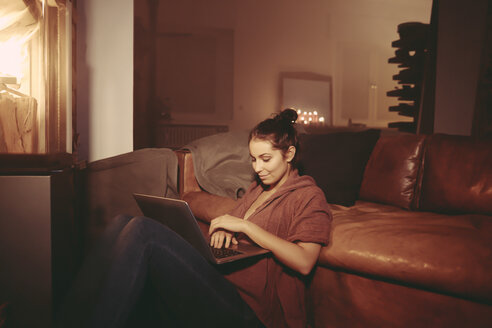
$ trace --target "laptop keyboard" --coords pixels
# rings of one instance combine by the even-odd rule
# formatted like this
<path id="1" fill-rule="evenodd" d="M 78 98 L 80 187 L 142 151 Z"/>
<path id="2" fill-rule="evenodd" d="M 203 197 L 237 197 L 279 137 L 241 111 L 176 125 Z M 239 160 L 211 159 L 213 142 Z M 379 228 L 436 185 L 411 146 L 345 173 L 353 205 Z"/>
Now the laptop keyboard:
<path id="1" fill-rule="evenodd" d="M 242 252 L 233 249 L 227 248 L 217 248 L 211 247 L 212 252 L 215 257 L 220 259 L 221 258 L 229 257 L 232 256 L 242 254 Z"/>

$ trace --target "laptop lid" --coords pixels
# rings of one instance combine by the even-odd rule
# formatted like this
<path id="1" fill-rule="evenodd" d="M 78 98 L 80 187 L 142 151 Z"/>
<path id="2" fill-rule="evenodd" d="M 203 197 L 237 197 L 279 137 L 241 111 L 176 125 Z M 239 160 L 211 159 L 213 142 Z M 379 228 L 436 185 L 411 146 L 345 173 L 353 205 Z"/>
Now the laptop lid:
<path id="1" fill-rule="evenodd" d="M 134 197 L 137 203 L 144 215 L 157 221 L 165 225 L 178 234 L 187 241 L 203 256 L 212 263 L 220 264 L 262 254 L 269 253 L 269 251 L 254 245 L 240 243 L 239 245 L 233 245 L 229 248 L 236 250 L 239 254 L 217 258 L 213 254 L 211 248 L 208 243 L 208 239 L 203 234 L 189 206 L 185 201 L 176 199 L 135 193 Z"/>

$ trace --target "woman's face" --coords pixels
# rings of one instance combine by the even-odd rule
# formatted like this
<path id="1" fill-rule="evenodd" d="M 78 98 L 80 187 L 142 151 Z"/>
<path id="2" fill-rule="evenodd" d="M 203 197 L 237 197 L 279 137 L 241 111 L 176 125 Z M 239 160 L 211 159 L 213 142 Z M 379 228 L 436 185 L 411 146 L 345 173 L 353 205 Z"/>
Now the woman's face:
<path id="1" fill-rule="evenodd" d="M 285 155 L 280 149 L 274 149 L 271 141 L 254 138 L 249 142 L 249 149 L 253 168 L 264 185 L 274 187 L 280 183 L 281 184 L 286 180 L 290 172 L 290 167 L 289 163 L 292 159 L 296 149 L 292 146 Z"/>

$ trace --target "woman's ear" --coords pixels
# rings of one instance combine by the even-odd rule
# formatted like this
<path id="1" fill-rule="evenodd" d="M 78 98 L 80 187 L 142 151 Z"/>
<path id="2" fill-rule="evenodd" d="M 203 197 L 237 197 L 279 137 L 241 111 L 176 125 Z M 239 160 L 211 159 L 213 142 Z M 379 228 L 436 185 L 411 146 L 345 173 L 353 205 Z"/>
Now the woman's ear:
<path id="1" fill-rule="evenodd" d="M 296 153 L 296 150 L 295 146 L 290 146 L 287 150 L 285 155 L 287 162 L 289 162 L 290 163 L 293 159 Z"/>

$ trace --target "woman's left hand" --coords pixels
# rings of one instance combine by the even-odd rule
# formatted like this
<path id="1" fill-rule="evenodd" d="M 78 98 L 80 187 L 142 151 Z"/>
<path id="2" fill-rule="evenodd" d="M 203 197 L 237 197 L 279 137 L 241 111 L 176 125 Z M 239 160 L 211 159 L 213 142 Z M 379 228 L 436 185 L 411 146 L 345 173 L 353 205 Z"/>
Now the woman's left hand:
<path id="1" fill-rule="evenodd" d="M 221 229 L 232 232 L 244 232 L 245 228 L 247 222 L 244 220 L 227 214 L 218 217 L 212 220 L 210 226 L 209 231 L 209 235 L 211 235 L 217 230 Z"/>

